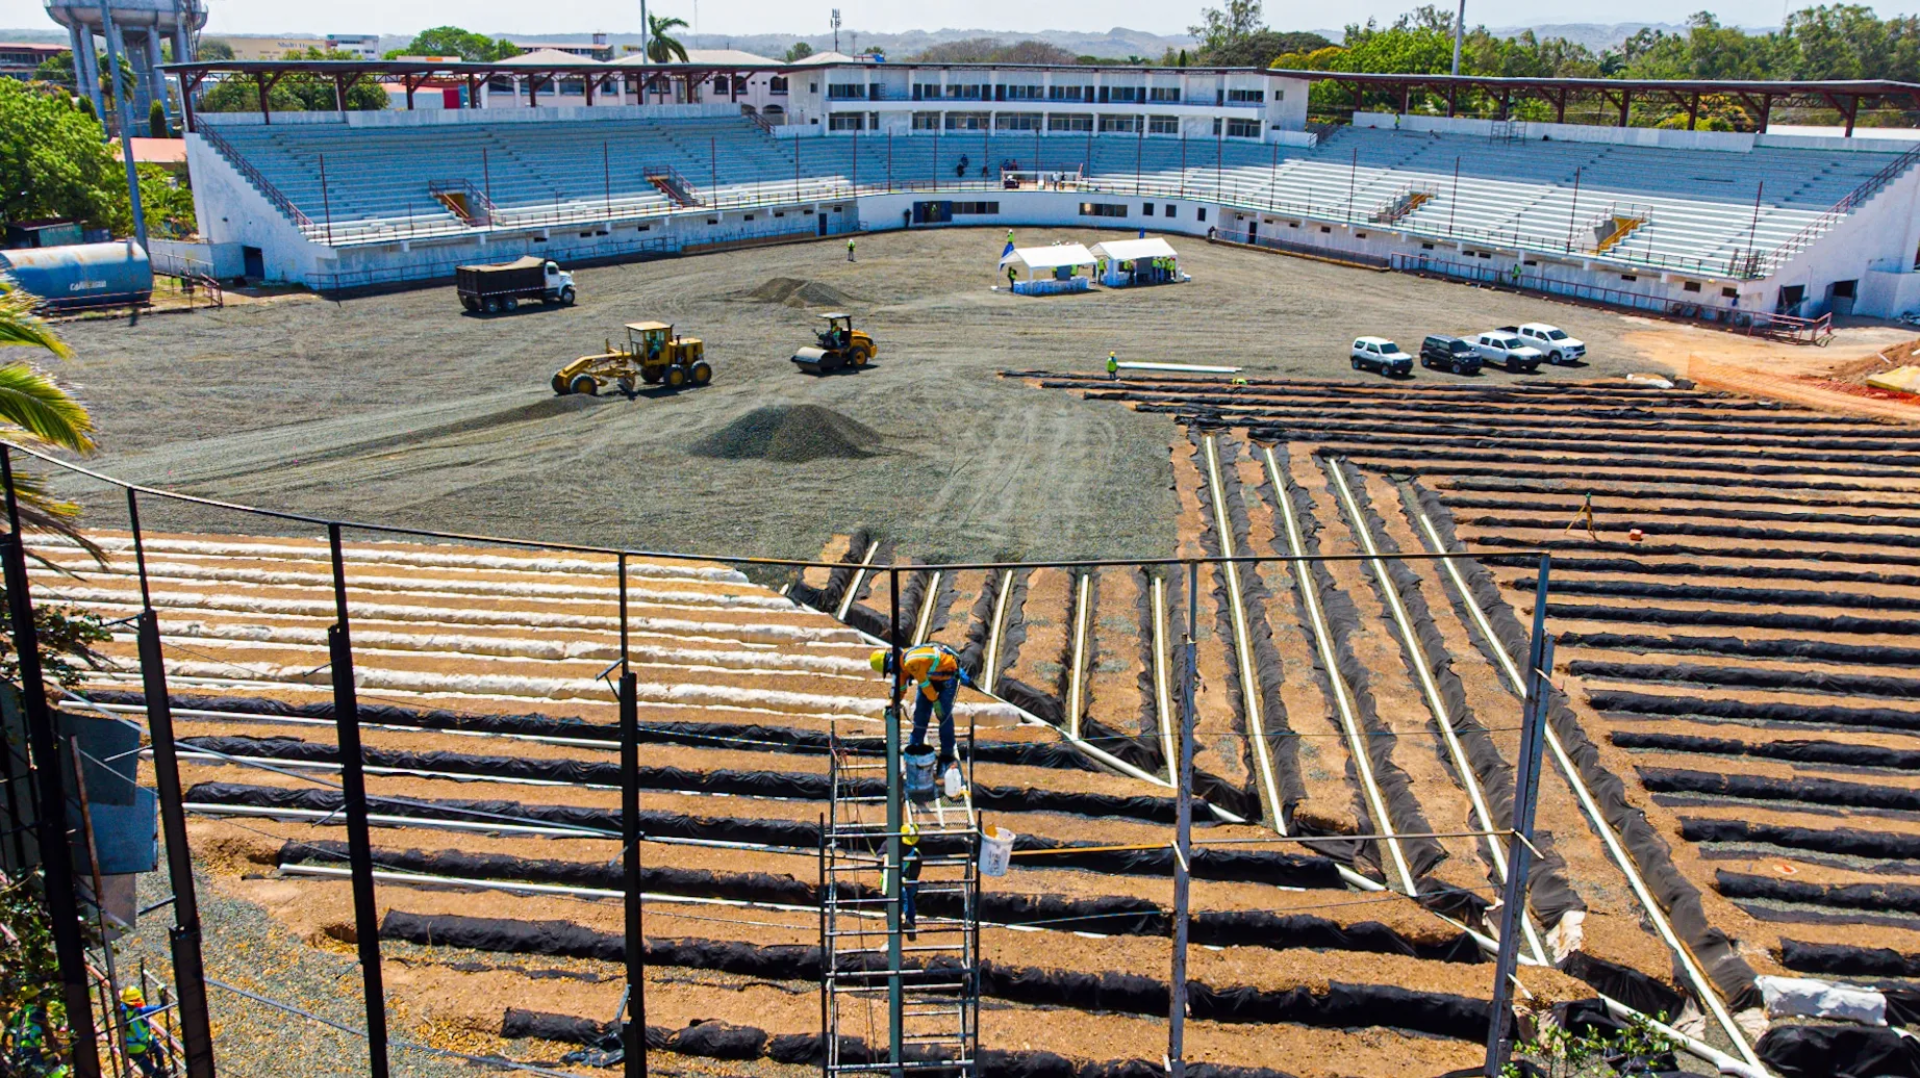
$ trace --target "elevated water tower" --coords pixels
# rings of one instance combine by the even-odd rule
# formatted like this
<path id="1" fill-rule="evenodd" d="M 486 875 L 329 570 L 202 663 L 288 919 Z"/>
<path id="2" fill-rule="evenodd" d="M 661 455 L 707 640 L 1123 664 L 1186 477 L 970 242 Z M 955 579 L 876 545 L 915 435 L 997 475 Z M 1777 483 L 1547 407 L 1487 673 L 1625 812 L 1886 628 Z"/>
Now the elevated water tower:
<path id="1" fill-rule="evenodd" d="M 131 131 L 147 117 L 153 101 L 159 100 L 170 121 L 175 110 L 157 66 L 162 62 L 161 40 L 170 37 L 174 62 L 188 62 L 196 58 L 198 34 L 208 21 L 205 0 L 47 0 L 46 9 L 50 19 L 69 29 L 79 93 L 89 98 L 105 123 L 102 81 L 94 43 L 96 36 L 105 38 L 109 58 L 124 57 L 135 83 L 115 96 L 122 104 L 119 120 L 122 127 Z M 110 80 L 113 76 L 111 69 L 103 75 Z"/>

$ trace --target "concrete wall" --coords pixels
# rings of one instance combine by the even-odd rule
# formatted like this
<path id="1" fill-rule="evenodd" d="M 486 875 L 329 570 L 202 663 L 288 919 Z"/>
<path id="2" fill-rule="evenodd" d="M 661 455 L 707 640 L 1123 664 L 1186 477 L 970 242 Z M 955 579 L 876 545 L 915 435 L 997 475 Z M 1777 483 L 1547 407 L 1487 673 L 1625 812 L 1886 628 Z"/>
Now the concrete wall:
<path id="1" fill-rule="evenodd" d="M 1827 293 L 1835 282 L 1855 280 L 1856 295 L 1851 314 L 1893 318 L 1915 306 L 1909 298 L 1917 287 L 1910 281 L 1893 278 L 1913 278 L 1916 250 L 1920 250 L 1920 170 L 1910 169 L 1819 238 L 1814 244 L 1791 259 L 1769 279 L 1777 287 L 1801 286 L 1807 302 L 1799 313 L 1814 316 L 1831 311 Z"/>

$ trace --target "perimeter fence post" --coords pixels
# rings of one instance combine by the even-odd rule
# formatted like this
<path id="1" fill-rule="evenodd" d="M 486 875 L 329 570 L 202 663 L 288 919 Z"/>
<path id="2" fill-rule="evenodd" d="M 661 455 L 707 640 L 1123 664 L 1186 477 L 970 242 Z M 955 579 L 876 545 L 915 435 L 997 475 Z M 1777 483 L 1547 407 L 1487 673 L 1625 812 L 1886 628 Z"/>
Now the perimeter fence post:
<path id="1" fill-rule="evenodd" d="M 73 1073 L 81 1078 L 100 1078 L 101 1073 L 85 949 L 73 885 L 73 858 L 66 827 L 66 795 L 52 714 L 46 697 L 9 446 L 0 443 L 0 486 L 4 487 L 8 532 L 0 541 L 0 567 L 3 571 L 19 682 L 21 710 L 25 721 L 37 795 L 36 820 L 45 894 L 69 1026 Z"/>
<path id="2" fill-rule="evenodd" d="M 618 560 L 622 676 L 619 687 L 619 724 L 621 749 L 622 807 L 621 811 L 624 877 L 625 954 L 628 989 L 628 1020 L 621 1032 L 624 1051 L 623 1073 L 626 1078 L 647 1078 L 646 1016 L 644 983 L 646 960 L 643 918 L 637 704 L 637 678 L 631 667 L 629 648 L 627 557 L 623 552 Z"/>
<path id="3" fill-rule="evenodd" d="M 1551 555 L 1541 554 L 1534 603 L 1532 637 L 1529 650 L 1520 745 L 1518 753 L 1512 827 L 1515 834 L 1509 844 L 1509 869 L 1502 895 L 1501 920 L 1484 1074 L 1488 1078 L 1500 1078 L 1511 1053 L 1508 1031 L 1512 981 L 1518 962 L 1519 939 L 1524 921 L 1533 832 L 1550 684 L 1547 672 L 1551 667 L 1553 646 L 1546 633 L 1546 608 Z"/>
<path id="4" fill-rule="evenodd" d="M 1195 701 L 1197 678 L 1197 644 L 1194 634 L 1197 617 L 1197 590 L 1198 562 L 1188 564 L 1188 617 L 1184 649 L 1185 666 L 1180 707 L 1181 733 L 1176 781 L 1177 808 L 1174 877 L 1174 912 L 1169 1025 L 1169 1078 L 1185 1078 L 1184 1029 L 1187 1006 L 1187 969 L 1190 915 L 1189 907 L 1193 758 L 1195 754 Z"/>
<path id="5" fill-rule="evenodd" d="M 179 1012 L 179 1026 L 188 1078 L 214 1078 L 215 1068 L 204 972 L 202 933 L 183 803 L 169 693 L 157 614 L 152 606 L 136 491 L 127 489 L 127 507 L 143 607 L 138 617 L 138 649 L 173 906 L 174 924 L 168 933 Z"/>
<path id="6" fill-rule="evenodd" d="M 328 633 L 343 803 L 346 818 L 357 948 L 362 969 L 370 1078 L 387 1078 L 389 1073 L 387 1020 L 381 964 L 378 913 L 375 901 L 363 755 L 361 742 L 340 524 L 329 523 L 328 532 L 337 620 Z"/>
<path id="7" fill-rule="evenodd" d="M 903 682 L 903 651 L 900 645 L 900 602 L 898 565 L 889 567 L 890 612 L 887 644 L 891 654 L 890 706 L 885 710 L 886 781 L 887 797 L 886 820 L 886 877 L 889 1061 L 894 1078 L 902 1076 L 904 1020 L 902 967 L 902 851 L 901 834 L 904 821 L 899 720 Z"/>

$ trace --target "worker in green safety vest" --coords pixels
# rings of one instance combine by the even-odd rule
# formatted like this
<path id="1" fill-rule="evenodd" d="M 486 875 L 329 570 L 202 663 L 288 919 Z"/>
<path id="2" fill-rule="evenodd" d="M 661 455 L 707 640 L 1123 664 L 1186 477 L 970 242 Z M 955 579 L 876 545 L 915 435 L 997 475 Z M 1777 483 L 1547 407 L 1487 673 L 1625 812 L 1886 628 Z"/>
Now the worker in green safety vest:
<path id="1" fill-rule="evenodd" d="M 60 1061 L 51 1020 L 45 1006 L 39 999 L 40 991 L 37 986 L 29 985 L 21 990 L 19 1004 L 0 1027 L 0 1059 L 5 1061 L 9 1072 L 41 1078 L 63 1078 L 68 1072 L 66 1065 Z"/>
<path id="2" fill-rule="evenodd" d="M 123 1036 L 127 1055 L 138 1065 L 145 1078 L 165 1078 L 168 1072 L 164 1047 L 155 1037 L 148 1016 L 163 1009 L 163 1004 L 147 1006 L 142 990 L 136 986 L 129 986 L 120 993 L 120 1018 L 124 1025 Z"/>
<path id="3" fill-rule="evenodd" d="M 1109 376 L 1109 381 L 1117 381 L 1117 377 L 1119 368 L 1117 359 L 1117 355 L 1114 351 L 1110 351 L 1106 361 L 1106 370 Z"/>

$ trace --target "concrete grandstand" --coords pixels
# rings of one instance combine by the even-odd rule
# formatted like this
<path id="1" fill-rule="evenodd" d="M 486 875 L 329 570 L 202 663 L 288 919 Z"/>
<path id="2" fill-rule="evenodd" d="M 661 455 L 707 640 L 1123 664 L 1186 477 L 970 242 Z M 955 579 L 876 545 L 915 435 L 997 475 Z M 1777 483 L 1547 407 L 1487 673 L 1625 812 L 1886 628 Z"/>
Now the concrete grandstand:
<path id="1" fill-rule="evenodd" d="M 1740 324 L 1762 315 L 1899 314 L 1920 305 L 1914 146 L 1894 140 L 1616 127 L 1356 111 L 1351 126 L 1307 129 L 1308 73 L 1236 70 L 840 64 L 779 68 L 792 86 L 777 116 L 733 101 L 750 71 L 646 73 L 612 64 L 580 75 L 594 106 L 545 105 L 536 87 L 519 106 L 410 111 L 196 115 L 188 142 L 200 219 L 209 242 L 251 248 L 258 274 L 330 290 L 446 276 L 457 263 L 538 253 L 564 260 L 617 258 L 803 235 L 935 225 L 1081 225 L 1205 235 L 1418 272 L 1509 283 Z M 253 77 L 291 65 L 201 65 L 188 75 Z M 1915 90 L 1890 84 L 1846 84 L 1852 100 Z M 1746 92 L 1789 98 L 1793 84 L 1742 84 Z M 494 72 L 440 73 L 489 86 Z M 668 104 L 638 104 L 639 80 Z"/>

